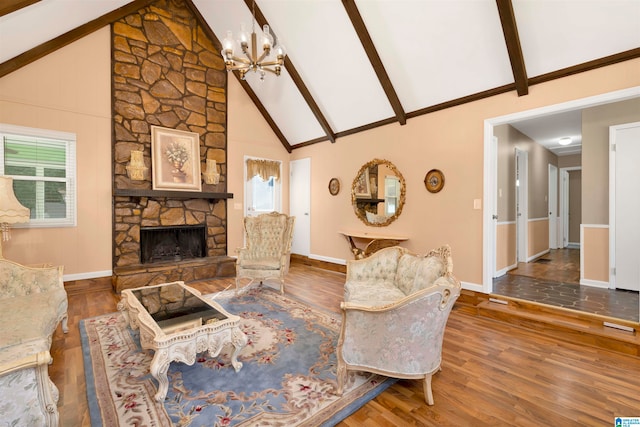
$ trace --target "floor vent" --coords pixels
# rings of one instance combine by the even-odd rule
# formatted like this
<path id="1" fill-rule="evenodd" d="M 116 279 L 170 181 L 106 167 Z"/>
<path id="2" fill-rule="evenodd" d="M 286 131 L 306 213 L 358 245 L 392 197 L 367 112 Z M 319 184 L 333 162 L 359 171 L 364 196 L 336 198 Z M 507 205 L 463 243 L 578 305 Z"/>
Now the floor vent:
<path id="1" fill-rule="evenodd" d="M 631 327 L 623 325 L 615 324 L 617 323 L 608 322 L 604 321 L 606 322 L 603 322 L 604 326 L 612 328 L 618 329 L 629 332 L 635 332 L 635 329 Z"/>

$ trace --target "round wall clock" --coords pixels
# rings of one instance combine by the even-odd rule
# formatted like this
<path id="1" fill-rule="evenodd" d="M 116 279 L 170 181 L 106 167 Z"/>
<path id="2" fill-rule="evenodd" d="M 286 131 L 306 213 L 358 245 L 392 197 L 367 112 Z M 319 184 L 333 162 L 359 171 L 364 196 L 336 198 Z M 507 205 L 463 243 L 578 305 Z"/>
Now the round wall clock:
<path id="1" fill-rule="evenodd" d="M 329 182 L 328 186 L 330 194 L 335 196 L 339 193 L 340 189 L 340 183 L 338 179 L 336 178 L 332 178 Z"/>
<path id="2" fill-rule="evenodd" d="M 444 175 L 440 170 L 436 169 L 431 169 L 426 175 L 424 181 L 427 190 L 432 193 L 436 193 L 443 189 L 444 183 Z"/>

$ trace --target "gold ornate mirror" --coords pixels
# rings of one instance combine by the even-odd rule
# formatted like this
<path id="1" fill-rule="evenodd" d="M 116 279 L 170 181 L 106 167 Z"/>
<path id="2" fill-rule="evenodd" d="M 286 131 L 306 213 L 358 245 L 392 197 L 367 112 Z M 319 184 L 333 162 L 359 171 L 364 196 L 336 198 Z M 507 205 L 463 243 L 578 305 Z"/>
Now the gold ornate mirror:
<path id="1" fill-rule="evenodd" d="M 399 217 L 405 202 L 406 187 L 404 178 L 392 162 L 380 159 L 375 159 L 363 165 L 357 173 L 352 185 L 352 204 L 357 217 L 367 225 L 377 227 L 387 226 Z"/>

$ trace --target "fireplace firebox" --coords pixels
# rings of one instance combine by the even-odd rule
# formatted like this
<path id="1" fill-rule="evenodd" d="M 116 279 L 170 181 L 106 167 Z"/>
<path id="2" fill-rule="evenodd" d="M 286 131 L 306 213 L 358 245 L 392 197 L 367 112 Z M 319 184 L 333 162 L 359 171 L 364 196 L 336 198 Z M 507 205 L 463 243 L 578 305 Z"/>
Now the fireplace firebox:
<path id="1" fill-rule="evenodd" d="M 206 256 L 206 229 L 205 225 L 187 225 L 181 226 L 143 227 L 140 231 L 140 263 L 145 264 L 166 261 L 178 261 L 196 258 L 201 258 Z"/>

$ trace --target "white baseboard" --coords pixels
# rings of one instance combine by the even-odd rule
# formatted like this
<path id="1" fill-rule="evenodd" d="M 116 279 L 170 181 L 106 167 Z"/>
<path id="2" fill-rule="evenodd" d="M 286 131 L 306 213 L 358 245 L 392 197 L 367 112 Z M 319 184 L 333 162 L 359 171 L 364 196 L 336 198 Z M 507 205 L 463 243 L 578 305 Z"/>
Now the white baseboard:
<path id="1" fill-rule="evenodd" d="M 336 258 L 317 255 L 310 254 L 307 258 L 336 264 L 345 265 L 347 264 L 346 260 Z"/>
<path id="2" fill-rule="evenodd" d="M 496 272 L 496 278 L 504 275 L 509 271 L 513 269 L 517 268 L 517 263 L 510 266 L 508 266 Z"/>
<path id="3" fill-rule="evenodd" d="M 478 284 L 466 282 L 461 281 L 462 289 L 469 290 L 476 292 L 484 293 L 483 286 L 480 284 Z"/>
<path id="4" fill-rule="evenodd" d="M 111 277 L 113 274 L 112 270 L 105 270 L 103 271 L 99 271 L 82 273 L 63 275 L 63 281 L 67 282 L 68 281 L 72 281 L 90 279 L 105 277 Z"/>
<path id="5" fill-rule="evenodd" d="M 570 242 L 567 244 L 567 248 L 576 249 L 580 249 L 580 243 L 576 243 Z"/>
<path id="6" fill-rule="evenodd" d="M 609 282 L 600 281 L 588 279 L 581 278 L 580 281 L 580 285 L 589 286 L 598 288 L 602 288 L 609 289 Z"/>
<path id="7" fill-rule="evenodd" d="M 539 253 L 535 254 L 532 256 L 527 258 L 527 262 L 529 262 L 546 254 L 550 252 L 550 250 L 548 249 L 545 250 Z"/>

